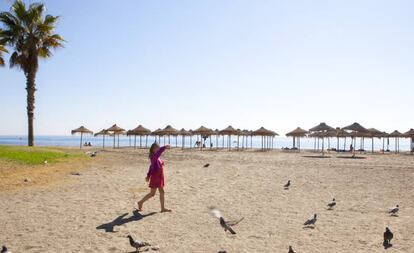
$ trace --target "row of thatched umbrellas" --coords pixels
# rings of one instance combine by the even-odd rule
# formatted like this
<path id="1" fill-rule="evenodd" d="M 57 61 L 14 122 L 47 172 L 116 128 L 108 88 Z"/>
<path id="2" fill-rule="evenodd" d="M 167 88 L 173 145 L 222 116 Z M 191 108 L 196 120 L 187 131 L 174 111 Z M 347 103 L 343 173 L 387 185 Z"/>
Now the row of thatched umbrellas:
<path id="1" fill-rule="evenodd" d="M 237 148 L 240 149 L 240 137 L 241 139 L 241 149 L 248 148 L 248 137 L 250 137 L 250 147 L 253 147 L 252 142 L 253 136 L 261 136 L 261 150 L 273 149 L 274 137 L 279 135 L 275 132 L 262 127 L 254 131 L 236 129 L 231 126 L 221 130 L 215 129 L 215 130 L 202 126 L 194 130 L 186 130 L 184 129 L 178 130 L 169 125 L 162 129 L 158 129 L 152 131 L 140 125 L 134 129 L 127 131 L 115 124 L 109 128 L 100 131 L 94 136 L 103 136 L 103 147 L 105 147 L 105 136 L 113 136 L 113 147 L 116 148 L 116 136 L 118 140 L 117 146 L 119 147 L 119 135 L 134 136 L 134 148 L 137 147 L 136 139 L 139 135 L 139 147 L 142 148 L 142 138 L 145 137 L 145 147 L 148 147 L 148 136 L 155 136 L 160 144 L 162 136 L 164 139 L 164 143 L 167 143 L 166 138 L 170 144 L 170 136 L 175 137 L 176 146 L 178 146 L 178 136 L 182 136 L 182 147 L 184 149 L 185 137 L 189 137 L 192 144 L 192 137 L 196 136 L 200 147 L 203 147 L 206 139 L 210 138 L 210 144 L 212 144 L 212 136 L 216 136 L 216 146 L 218 149 L 219 143 L 219 136 L 223 136 L 222 141 L 222 148 L 226 147 L 231 150 L 231 136 L 237 136 Z M 356 138 L 371 138 L 372 144 L 372 152 L 374 152 L 374 138 L 383 138 L 383 149 L 384 151 L 385 139 L 395 138 L 395 151 L 399 153 L 399 138 L 410 138 L 410 151 L 413 152 L 413 147 L 414 129 L 411 129 L 407 132 L 403 134 L 396 130 L 390 134 L 378 130 L 374 128 L 366 128 L 357 123 L 341 128 L 334 128 L 323 122 L 307 131 L 299 127 L 285 135 L 293 138 L 293 147 L 300 152 L 300 138 L 305 137 L 311 137 L 315 138 L 314 150 L 316 147 L 316 140 L 318 140 L 318 151 L 319 149 L 319 140 L 322 139 L 322 153 L 324 153 L 324 144 L 325 138 L 337 138 L 337 150 L 339 150 L 339 138 L 344 138 L 344 150 L 346 143 L 346 138 L 350 137 L 353 144 L 353 152 L 355 152 Z M 72 134 L 81 133 L 80 147 L 82 147 L 82 140 L 83 134 L 93 134 L 93 132 L 82 126 L 72 131 Z M 226 145 L 225 140 L 224 136 L 228 136 Z"/>
<path id="2" fill-rule="evenodd" d="M 219 146 L 218 140 L 219 136 L 223 136 L 222 141 L 222 148 L 226 147 L 231 150 L 231 136 L 237 136 L 237 148 L 240 149 L 240 145 L 242 149 L 249 147 L 248 146 L 248 137 L 250 137 L 250 145 L 252 148 L 252 140 L 253 136 L 261 136 L 262 150 L 273 149 L 273 140 L 277 133 L 262 127 L 254 131 L 236 129 L 231 126 L 221 130 L 215 130 L 202 126 L 194 130 L 186 130 L 184 129 L 178 130 L 169 125 L 162 129 L 156 129 L 154 132 L 140 125 L 132 130 L 127 131 L 115 124 L 108 129 L 104 129 L 95 134 L 95 136 L 103 136 L 103 147 L 105 147 L 105 136 L 113 136 L 113 147 L 119 146 L 119 136 L 121 135 L 134 136 L 134 148 L 137 148 L 136 138 L 139 137 L 139 147 L 142 148 L 142 138 L 145 137 L 145 147 L 148 147 L 148 136 L 155 136 L 160 144 L 162 136 L 164 139 L 164 143 L 167 143 L 166 138 L 168 138 L 168 143 L 171 143 L 170 138 L 171 136 L 175 137 L 175 143 L 178 147 L 178 136 L 182 136 L 182 147 L 184 149 L 185 137 L 190 137 L 190 143 L 192 143 L 192 137 L 196 136 L 200 147 L 205 147 L 205 142 L 208 137 L 210 140 L 210 144 L 212 144 L 212 136 L 216 136 L 216 147 Z M 80 142 L 80 149 L 82 146 L 83 134 L 93 134 L 93 132 L 83 126 L 79 127 L 79 128 L 72 130 L 72 134 L 80 133 L 81 137 Z M 225 136 L 227 136 L 227 145 L 224 144 Z M 118 142 L 116 146 L 116 137 L 118 137 Z M 240 143 L 240 138 L 241 140 L 241 146 Z"/>
<path id="3" fill-rule="evenodd" d="M 329 138 L 336 137 L 337 139 L 337 150 L 339 150 L 339 138 L 344 138 L 344 149 L 345 151 L 346 139 L 347 137 L 351 138 L 353 147 L 353 151 L 355 154 L 356 138 L 362 138 L 361 145 L 363 142 L 364 138 L 371 138 L 372 147 L 371 148 L 374 153 L 374 138 L 383 138 L 383 146 L 382 150 L 385 151 L 385 139 L 395 138 L 395 151 L 399 153 L 399 138 L 410 138 L 410 148 L 411 154 L 413 151 L 413 147 L 414 129 L 411 129 L 405 133 L 401 133 L 396 130 L 392 133 L 388 133 L 380 131 L 374 128 L 366 128 L 362 126 L 358 123 L 354 123 L 348 126 L 341 128 L 334 128 L 323 122 L 318 125 L 312 128 L 307 131 L 299 127 L 285 135 L 293 137 L 293 145 L 295 148 L 295 139 L 298 138 L 298 150 L 300 150 L 300 137 L 315 137 L 315 145 L 314 149 L 316 149 L 316 139 L 318 139 L 318 146 L 319 144 L 319 139 L 322 139 L 322 154 L 324 151 L 324 142 L 325 138 Z"/>

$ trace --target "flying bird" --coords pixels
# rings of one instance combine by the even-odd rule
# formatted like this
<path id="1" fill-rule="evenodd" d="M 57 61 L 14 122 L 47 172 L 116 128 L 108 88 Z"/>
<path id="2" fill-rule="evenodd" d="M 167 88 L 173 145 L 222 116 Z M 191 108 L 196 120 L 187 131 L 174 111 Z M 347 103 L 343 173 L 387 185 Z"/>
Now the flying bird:
<path id="1" fill-rule="evenodd" d="M 317 220 L 317 214 L 313 214 L 315 215 L 313 217 L 308 219 L 304 224 L 304 226 L 306 226 L 315 225 L 315 224 Z"/>
<path id="2" fill-rule="evenodd" d="M 392 237 L 393 239 L 393 234 L 389 228 L 387 227 L 386 226 L 386 231 L 384 233 L 384 239 L 383 244 L 384 248 L 387 248 L 392 246 L 391 241 Z"/>
<path id="3" fill-rule="evenodd" d="M 284 186 L 285 189 L 288 189 L 290 187 L 291 183 L 291 182 L 289 179 L 288 181 Z"/>
<path id="4" fill-rule="evenodd" d="M 135 248 L 138 253 L 140 249 L 147 246 L 152 246 L 149 243 L 141 241 L 135 240 L 133 239 L 131 235 L 126 236 L 129 238 L 129 242 L 131 246 Z"/>
<path id="5" fill-rule="evenodd" d="M 2 248 L 1 253 L 11 253 L 11 251 L 7 249 L 7 247 L 3 245 Z"/>
<path id="6" fill-rule="evenodd" d="M 396 215 L 398 213 L 399 209 L 399 205 L 397 203 L 397 205 L 393 207 L 388 210 L 388 213 L 392 215 Z"/>
<path id="7" fill-rule="evenodd" d="M 330 209 L 330 210 L 334 208 L 336 205 L 336 201 L 334 197 L 332 201 L 333 202 L 328 203 L 327 207 L 328 205 L 328 209 Z"/>
<path id="8" fill-rule="evenodd" d="M 221 213 L 218 209 L 214 208 L 209 208 L 211 209 L 211 213 L 218 219 L 219 219 L 221 227 L 223 228 L 225 232 L 229 231 L 232 234 L 236 234 L 236 232 L 231 228 L 236 225 L 244 219 L 245 218 L 242 218 L 236 221 L 226 221 Z"/>
<path id="9" fill-rule="evenodd" d="M 206 164 L 202 167 L 206 168 L 210 166 L 210 164 L 208 163 Z"/>
<path id="10" fill-rule="evenodd" d="M 292 248 L 292 246 L 289 246 L 289 249 L 288 253 L 295 253 L 295 252 Z"/>

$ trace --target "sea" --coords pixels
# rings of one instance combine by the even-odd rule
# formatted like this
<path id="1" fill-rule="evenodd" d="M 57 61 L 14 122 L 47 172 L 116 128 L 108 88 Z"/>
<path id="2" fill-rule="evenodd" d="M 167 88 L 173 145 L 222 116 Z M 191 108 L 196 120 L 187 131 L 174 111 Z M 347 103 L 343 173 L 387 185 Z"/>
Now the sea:
<path id="1" fill-rule="evenodd" d="M 35 137 L 35 146 L 75 147 L 80 146 L 80 135 L 58 136 L 44 136 L 40 135 Z M 89 143 L 94 147 L 109 147 L 118 146 L 118 137 L 115 138 L 107 135 L 104 140 L 102 136 L 95 137 L 90 135 L 83 135 L 82 143 Z M 196 136 L 183 138 L 180 136 L 177 138 L 173 136 L 169 137 L 156 138 L 160 144 L 170 144 L 174 147 L 187 147 L 195 146 L 195 142 L 198 140 Z M 141 146 L 139 136 L 135 137 L 119 136 L 119 147 L 134 147 L 134 143 L 138 147 L 146 147 L 153 143 L 156 139 L 152 136 L 148 136 L 148 140 L 144 137 L 141 138 Z M 27 145 L 27 136 L 12 135 L 8 136 L 0 136 L 0 145 L 19 145 L 23 146 Z M 325 149 L 329 148 L 349 149 L 350 139 L 340 139 L 338 144 L 336 138 L 326 138 L 323 144 Z M 273 149 L 293 148 L 293 139 L 289 137 L 276 136 L 273 141 Z M 385 139 L 384 144 L 382 139 L 374 138 L 374 150 L 381 150 L 383 146 L 390 151 L 394 151 L 396 147 L 396 143 L 394 138 Z M 301 149 L 305 149 L 312 150 L 318 147 L 318 141 L 313 138 L 300 138 L 300 145 Z M 362 148 L 370 152 L 372 147 L 371 139 L 362 140 L 358 137 L 357 142 L 356 149 Z M 248 148 L 252 147 L 259 150 L 262 146 L 262 142 L 260 137 L 248 138 L 247 142 Z M 399 138 L 399 151 L 410 151 L 410 140 L 407 138 Z M 204 142 L 209 148 L 209 142 L 214 147 L 218 146 L 222 148 L 223 142 L 223 137 L 219 137 L 218 140 L 214 136 Z M 232 135 L 230 142 L 233 148 L 237 148 L 237 137 Z M 227 146 L 228 141 L 228 137 L 224 137 L 224 145 Z M 319 149 L 322 149 L 322 140 L 319 140 Z M 242 145 L 242 137 L 239 141 L 240 148 Z"/>

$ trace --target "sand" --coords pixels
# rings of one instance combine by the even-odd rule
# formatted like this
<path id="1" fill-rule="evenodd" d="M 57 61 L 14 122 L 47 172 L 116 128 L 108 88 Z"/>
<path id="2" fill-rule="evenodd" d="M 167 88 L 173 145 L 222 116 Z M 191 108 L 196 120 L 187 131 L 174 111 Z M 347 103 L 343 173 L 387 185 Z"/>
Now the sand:
<path id="1" fill-rule="evenodd" d="M 134 215 L 132 211 L 137 200 L 147 193 L 148 189 L 144 180 L 148 167 L 147 150 L 122 150 L 100 152 L 94 161 L 85 165 L 79 177 L 67 173 L 61 176 L 62 182 L 48 187 L 41 186 L 23 187 L 19 190 L 0 192 L 0 244 L 6 244 L 15 252 L 133 252 L 126 237 L 129 233 L 139 239 L 151 242 L 160 246 L 159 252 L 217 252 L 222 249 L 231 252 L 287 252 L 289 244 L 298 252 L 383 252 L 382 235 L 387 225 L 394 232 L 393 247 L 386 252 L 414 252 L 414 157 L 406 155 L 363 155 L 366 159 L 341 159 L 332 154 L 330 158 L 323 159 L 303 157 L 313 153 L 256 152 L 252 151 L 242 152 L 183 151 L 178 150 L 168 150 L 164 157 L 166 168 L 166 207 L 173 209 L 173 213 L 160 213 L 158 195 L 147 203 L 141 215 Z M 228 219 L 245 218 L 234 229 L 238 235 L 231 235 L 222 230 L 217 220 L 210 215 L 208 206 L 217 206 Z M 314 213 L 318 213 L 318 220 L 314 229 L 303 229 L 303 222 Z M 400 204 L 401 209 L 398 217 L 390 217 L 385 210 L 396 204 Z M 337 207 L 332 211 L 326 210 L 326 205 L 334 196 L 337 200 Z M 293 181 L 289 191 L 282 188 L 289 178 Z M 202 166 L 207 163 L 211 163 L 207 169 Z"/>

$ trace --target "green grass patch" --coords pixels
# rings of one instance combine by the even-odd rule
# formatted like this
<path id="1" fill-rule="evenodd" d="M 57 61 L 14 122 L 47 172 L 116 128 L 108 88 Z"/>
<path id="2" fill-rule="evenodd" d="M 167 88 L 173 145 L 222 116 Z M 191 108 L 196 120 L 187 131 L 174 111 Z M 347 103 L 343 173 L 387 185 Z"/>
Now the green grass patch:
<path id="1" fill-rule="evenodd" d="M 46 161 L 49 163 L 55 163 L 63 160 L 77 157 L 81 157 L 81 154 L 77 153 L 69 152 L 65 152 L 65 150 L 59 149 L 57 148 L 35 147 L 11 146 L 0 146 L 0 159 L 8 160 L 9 161 L 22 163 L 30 165 L 37 165 L 42 164 Z"/>

